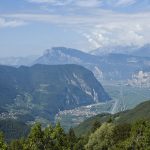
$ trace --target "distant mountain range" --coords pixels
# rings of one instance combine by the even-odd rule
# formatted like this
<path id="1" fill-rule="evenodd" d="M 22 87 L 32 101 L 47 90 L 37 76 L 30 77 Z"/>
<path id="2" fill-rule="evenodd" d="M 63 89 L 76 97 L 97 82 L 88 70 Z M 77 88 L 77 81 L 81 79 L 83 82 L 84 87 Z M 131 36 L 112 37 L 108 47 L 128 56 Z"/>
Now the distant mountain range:
<path id="1" fill-rule="evenodd" d="M 125 54 L 134 56 L 145 57 L 150 57 L 150 44 L 146 44 L 146 45 L 139 47 L 132 45 L 134 46 L 115 46 L 98 48 L 92 51 L 90 51 L 90 55 L 91 54 L 98 56 L 103 56 L 108 55 L 112 53 L 117 54 Z"/>
<path id="2" fill-rule="evenodd" d="M 123 46 L 119 45 L 121 46 L 111 46 L 101 47 L 94 50 L 90 51 L 90 55 L 91 54 L 98 56 L 102 56 L 107 55 L 113 53 L 114 53 L 129 54 L 137 50 L 138 49 L 140 48 L 136 46 Z"/>
<path id="3" fill-rule="evenodd" d="M 83 52 L 79 50 L 69 48 L 61 47 L 53 47 L 53 48 L 46 50 L 44 54 L 35 61 L 34 62 L 33 64 L 45 64 L 49 65 L 60 64 L 76 64 L 81 65 L 89 69 L 96 75 L 97 75 L 98 79 L 102 77 L 101 71 L 98 64 L 100 63 L 100 61 L 99 57 Z"/>
<path id="4" fill-rule="evenodd" d="M 105 91 L 101 85 L 96 79 L 93 74 L 93 73 L 83 67 L 76 65 L 35 65 L 31 67 L 20 66 L 22 67 L 17 68 L 5 66 L 0 66 L 0 112 L 1 110 L 0 119 L 7 118 L 18 118 L 23 121 L 28 122 L 37 121 L 39 120 L 43 122 L 53 120 L 55 115 L 60 111 L 68 109 L 72 109 L 76 107 L 83 106 L 100 102 L 105 102 L 111 99 Z"/>
<path id="5" fill-rule="evenodd" d="M 67 63 L 71 64 L 73 63 L 76 64 L 80 64 L 84 63 L 82 64 L 93 63 L 97 63 L 97 61 L 98 63 L 98 57 L 93 56 L 93 55 L 83 52 L 79 50 L 70 48 L 62 47 L 54 47 L 50 49 L 48 49 L 44 52 L 43 56 L 39 57 L 34 63 L 35 64 L 39 64 L 37 63 L 42 64 L 69 64 Z M 96 60 L 95 58 L 96 58 L 97 58 Z"/>
<path id="6" fill-rule="evenodd" d="M 108 80 L 126 80 L 131 78 L 133 73 L 134 74 L 136 71 L 140 71 L 144 68 L 148 68 L 150 65 L 150 57 L 146 57 L 134 56 L 132 54 L 112 53 L 106 55 L 100 56 L 90 54 L 82 52 L 81 51 L 69 48 L 61 47 L 55 47 L 51 49 L 46 51 L 46 53 L 35 61 L 34 64 L 76 64 L 81 65 L 87 68 L 93 72 L 99 81 L 103 79 Z"/>
<path id="7" fill-rule="evenodd" d="M 131 53 L 130 54 L 135 56 L 146 57 L 150 57 L 150 44 L 146 44 L 148 45 L 144 45 L 144 46 L 139 48 Z"/>
<path id="8" fill-rule="evenodd" d="M 133 74 L 140 71 L 144 71 L 145 69 L 150 67 L 150 43 L 142 47 L 130 46 L 120 46 L 108 47 L 100 48 L 89 53 L 86 53 L 79 50 L 69 48 L 61 47 L 54 47 L 45 51 L 45 52 L 41 57 L 14 58 L 0 59 L 0 64 L 12 66 L 16 66 L 17 67 L 23 65 L 27 66 L 31 66 L 35 64 L 44 64 L 48 65 L 67 64 L 75 64 L 83 66 L 92 71 L 96 77 L 99 81 L 103 80 L 126 80 L 131 79 Z"/>

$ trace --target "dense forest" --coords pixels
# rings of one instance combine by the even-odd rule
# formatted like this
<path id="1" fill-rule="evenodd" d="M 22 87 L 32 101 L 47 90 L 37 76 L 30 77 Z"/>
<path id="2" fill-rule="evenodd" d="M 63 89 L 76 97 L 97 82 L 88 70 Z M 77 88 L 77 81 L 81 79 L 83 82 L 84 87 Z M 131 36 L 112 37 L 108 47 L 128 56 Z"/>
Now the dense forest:
<path id="1" fill-rule="evenodd" d="M 55 126 L 50 125 L 47 127 L 43 129 L 40 123 L 37 123 L 32 126 L 30 131 L 28 135 L 26 137 L 22 138 L 16 140 L 6 141 L 2 132 L 0 134 L 0 150 L 149 150 L 150 148 L 150 121 L 146 120 L 140 120 L 135 122 L 131 124 L 123 123 L 125 124 L 116 124 L 112 123 L 112 119 L 111 118 L 106 122 L 101 124 L 99 121 L 95 121 L 92 126 L 91 130 L 83 136 L 77 137 L 75 134 L 74 130 L 72 128 L 66 133 L 58 122 Z"/>

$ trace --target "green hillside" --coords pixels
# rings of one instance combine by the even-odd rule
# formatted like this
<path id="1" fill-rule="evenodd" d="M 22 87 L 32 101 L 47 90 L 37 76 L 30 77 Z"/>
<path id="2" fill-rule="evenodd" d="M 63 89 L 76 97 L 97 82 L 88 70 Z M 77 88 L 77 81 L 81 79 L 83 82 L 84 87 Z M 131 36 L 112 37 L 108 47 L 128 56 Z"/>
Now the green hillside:
<path id="1" fill-rule="evenodd" d="M 101 114 L 90 118 L 86 120 L 78 126 L 75 129 L 76 134 L 78 135 L 82 135 L 86 133 L 88 133 L 88 131 L 90 131 L 95 121 L 98 121 L 102 123 L 105 122 L 109 121 L 111 119 L 113 123 L 118 124 L 128 123 L 132 123 L 138 120 L 144 119 L 149 120 L 150 120 L 150 101 L 145 101 L 147 102 L 144 102 L 140 104 L 136 107 L 134 109 L 128 110 L 127 111 L 118 113 L 113 115 L 109 114 Z"/>

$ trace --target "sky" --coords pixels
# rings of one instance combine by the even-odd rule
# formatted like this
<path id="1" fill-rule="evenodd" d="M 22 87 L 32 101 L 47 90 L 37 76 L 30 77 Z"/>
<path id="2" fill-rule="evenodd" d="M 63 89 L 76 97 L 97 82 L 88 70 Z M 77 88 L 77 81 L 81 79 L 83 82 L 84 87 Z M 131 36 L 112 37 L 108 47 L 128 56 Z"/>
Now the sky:
<path id="1" fill-rule="evenodd" d="M 45 49 L 48 49 L 54 46 L 61 46 L 79 49 L 87 52 L 99 48 L 117 46 L 141 46 L 150 43 L 150 0 L 0 0 L 0 57 L 20 56 L 37 55 L 41 55 Z"/>

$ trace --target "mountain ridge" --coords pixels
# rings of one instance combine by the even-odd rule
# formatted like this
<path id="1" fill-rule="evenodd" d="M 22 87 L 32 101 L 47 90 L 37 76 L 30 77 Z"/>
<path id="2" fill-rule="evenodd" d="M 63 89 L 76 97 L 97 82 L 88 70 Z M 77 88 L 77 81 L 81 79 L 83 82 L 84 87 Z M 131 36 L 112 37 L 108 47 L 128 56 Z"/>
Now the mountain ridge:
<path id="1" fill-rule="evenodd" d="M 69 48 L 61 47 L 56 47 L 49 50 L 42 56 L 33 63 L 36 64 L 50 64 L 48 65 L 57 64 L 76 64 L 81 65 L 92 71 L 98 80 L 100 81 L 104 79 L 107 80 L 119 80 L 121 79 L 126 80 L 132 77 L 132 73 L 133 75 L 137 70 L 141 71 L 142 68 L 144 68 L 148 67 L 150 63 L 150 59 L 149 57 L 145 57 L 135 56 L 129 54 L 115 53 L 111 53 L 107 55 L 101 56 L 97 56 L 93 55 L 73 49 Z"/>
<path id="2" fill-rule="evenodd" d="M 70 48 L 62 47 L 54 47 L 45 51 L 45 53 L 34 61 L 29 66 L 36 64 L 56 65 L 61 64 L 74 64 L 81 65 L 90 70 L 94 73 L 95 77 L 100 81 L 105 80 L 127 80 L 131 79 L 133 74 L 140 71 L 144 71 L 145 68 L 149 68 L 150 64 L 150 58 L 148 54 L 146 56 L 142 55 L 143 47 L 137 48 L 131 46 L 132 51 L 130 51 L 126 53 L 111 53 L 100 56 L 93 55 L 79 50 Z M 149 45 L 145 45 L 145 49 L 149 54 Z M 136 51 L 140 51 L 140 55 L 136 55 L 139 53 Z M 122 48 L 126 49 L 126 47 Z M 130 47 L 127 47 L 128 48 L 130 49 Z M 22 64 L 18 65 L 19 66 Z"/>
<path id="3" fill-rule="evenodd" d="M 62 110 L 76 108 L 74 107 L 83 106 L 100 102 L 104 102 L 111 99 L 105 91 L 101 84 L 97 81 L 92 72 L 79 65 L 45 65 L 37 64 L 30 67 L 25 66 L 21 66 L 17 68 L 6 66 L 0 66 L 0 101 L 1 107 L 5 108 L 9 113 L 5 113 L 4 117 L 7 116 L 12 118 L 16 118 L 18 117 L 30 121 L 36 119 L 43 118 L 47 120 L 53 120 L 54 116 L 57 113 Z M 20 115 L 23 116 L 25 117 L 20 117 Z"/>

